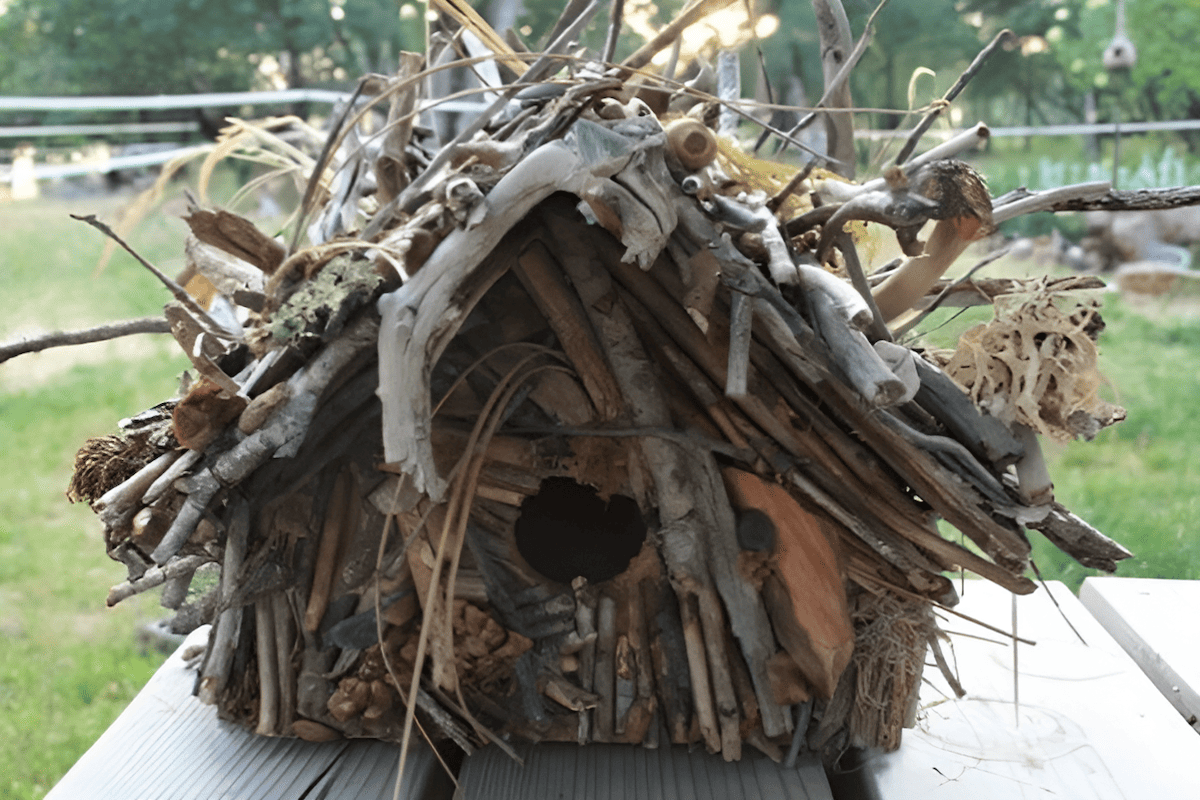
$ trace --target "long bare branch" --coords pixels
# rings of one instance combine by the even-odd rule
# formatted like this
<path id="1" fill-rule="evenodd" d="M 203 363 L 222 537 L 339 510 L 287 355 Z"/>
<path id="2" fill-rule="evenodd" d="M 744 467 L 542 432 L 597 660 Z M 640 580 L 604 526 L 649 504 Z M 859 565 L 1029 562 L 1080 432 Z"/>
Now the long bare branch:
<path id="1" fill-rule="evenodd" d="M 913 130 L 905 144 L 897 156 L 894 163 L 899 166 L 910 156 L 920 139 L 946 107 L 954 100 L 967 84 L 981 69 L 986 61 L 998 47 L 1015 38 L 1011 30 L 1003 29 L 993 39 L 975 58 L 954 84 L 933 107 Z"/>
<path id="2" fill-rule="evenodd" d="M 159 315 L 103 324 L 90 328 L 72 331 L 61 331 L 23 338 L 16 341 L 0 345 L 0 364 L 19 355 L 37 352 L 57 347 L 76 345 L 109 340 L 130 335 L 148 333 L 169 333 L 170 329 L 168 321 Z"/>

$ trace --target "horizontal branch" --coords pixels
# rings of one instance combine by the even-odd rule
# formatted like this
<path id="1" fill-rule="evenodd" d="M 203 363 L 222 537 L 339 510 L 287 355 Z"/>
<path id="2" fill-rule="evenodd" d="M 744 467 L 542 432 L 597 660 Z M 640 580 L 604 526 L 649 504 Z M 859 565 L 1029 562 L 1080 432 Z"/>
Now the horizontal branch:
<path id="1" fill-rule="evenodd" d="M 129 335 L 149 333 L 170 333 L 169 323 L 162 316 L 152 316 L 104 324 L 76 331 L 56 332 L 24 338 L 17 341 L 0 345 L 0 363 L 20 355 L 58 347 L 105 341 Z"/>
<path id="2" fill-rule="evenodd" d="M 1113 190 L 1097 198 L 1082 198 L 1067 200 L 1055 205 L 1051 210 L 1056 211 L 1075 211 L 1096 210 L 1119 211 L 1146 210 L 1158 210 L 1200 204 L 1200 186 L 1189 186 L 1164 189 Z"/>

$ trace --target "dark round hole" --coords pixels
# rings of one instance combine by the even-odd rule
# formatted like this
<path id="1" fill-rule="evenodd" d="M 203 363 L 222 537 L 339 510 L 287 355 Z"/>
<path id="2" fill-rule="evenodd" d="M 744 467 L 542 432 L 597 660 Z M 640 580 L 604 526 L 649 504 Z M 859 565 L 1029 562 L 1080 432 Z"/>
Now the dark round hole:
<path id="1" fill-rule="evenodd" d="M 635 500 L 622 495 L 613 495 L 607 503 L 598 497 L 595 489 L 568 478 L 552 477 L 542 481 L 538 493 L 524 500 L 515 528 L 515 538 L 518 551 L 535 570 L 551 580 L 568 583 L 581 574 L 590 584 L 605 581 L 623 572 L 641 548 L 646 536 L 646 527 Z"/>

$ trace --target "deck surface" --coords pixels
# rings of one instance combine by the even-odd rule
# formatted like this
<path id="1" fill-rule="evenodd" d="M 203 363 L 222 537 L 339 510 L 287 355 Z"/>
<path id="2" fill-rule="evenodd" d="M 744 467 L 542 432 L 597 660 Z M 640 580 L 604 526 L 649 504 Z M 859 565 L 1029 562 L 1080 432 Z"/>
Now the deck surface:
<path id="1" fill-rule="evenodd" d="M 215 707 L 201 704 L 191 693 L 196 673 L 186 665 L 181 655 L 190 647 L 207 641 L 208 625 L 190 635 L 110 727 L 46 796 L 47 800 L 357 800 L 392 798 L 399 753 L 398 746 L 375 741 L 348 740 L 320 743 L 257 736 L 236 725 L 219 720 Z M 438 768 L 428 748 L 409 758 L 413 776 L 400 796 L 409 800 L 437 797 Z"/>
<path id="2" fill-rule="evenodd" d="M 1200 733 L 1200 581 L 1101 577 L 1086 579 L 1080 593 L 1080 601 L 1123 648 L 1183 717 Z"/>
<path id="3" fill-rule="evenodd" d="M 1019 706 L 1014 702 L 1013 649 L 1003 637 L 957 617 L 948 617 L 942 627 L 983 639 L 952 634 L 952 648 L 944 646 L 948 659 L 957 663 L 966 697 L 956 700 L 935 666 L 926 666 L 918 728 L 906 732 L 899 752 L 871 759 L 865 768 L 867 781 L 882 798 L 1000 800 L 1032 798 L 1062 800 L 1141 800 L 1195 800 L 1200 794 L 1197 767 L 1200 762 L 1200 739 L 1134 662 L 1063 584 L 1052 581 L 1049 586 L 1062 611 L 1061 615 L 1044 590 L 1017 599 L 1019 635 L 1037 641 L 1036 646 L 1018 645 Z M 1009 631 L 1012 627 L 1011 594 L 985 581 L 968 581 L 958 610 Z M 1064 615 L 1087 643 L 1082 642 L 1064 619 Z"/>

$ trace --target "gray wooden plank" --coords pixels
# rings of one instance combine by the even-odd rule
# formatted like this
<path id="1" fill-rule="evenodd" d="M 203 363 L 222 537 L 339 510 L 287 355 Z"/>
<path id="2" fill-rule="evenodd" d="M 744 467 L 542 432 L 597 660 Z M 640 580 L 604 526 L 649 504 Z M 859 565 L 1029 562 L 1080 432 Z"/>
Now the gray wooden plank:
<path id="1" fill-rule="evenodd" d="M 740 800 L 833 800 L 820 764 L 812 756 L 797 769 L 786 770 L 748 748 L 739 762 L 726 763 L 720 757 L 682 747 L 645 748 L 622 745 L 586 745 L 547 743 L 517 747 L 524 768 L 493 746 L 482 749 L 465 760 L 461 773 L 458 797 L 474 800 L 538 800 L 542 798 L 570 798 L 574 800 Z"/>
<path id="2" fill-rule="evenodd" d="M 208 626 L 195 631 L 164 664 L 120 716 L 47 795 L 47 800 L 130 800 L 136 798 L 163 800 L 358 800 L 392 798 L 399 748 L 383 742 L 359 740 L 314 743 L 288 738 L 261 737 L 217 718 L 215 707 L 203 705 L 191 694 L 196 675 L 181 658 L 189 647 L 206 642 Z M 439 779 L 433 753 L 422 743 L 409 759 L 410 776 L 400 797 L 411 800 L 449 796 L 448 781 Z"/>
<path id="3" fill-rule="evenodd" d="M 1085 580 L 1079 596 L 1081 602 L 1142 670 L 1159 690 L 1193 728 L 1200 732 L 1200 581 L 1103 577 L 1093 577 Z"/>

